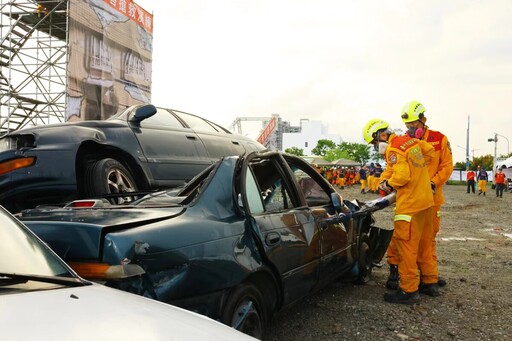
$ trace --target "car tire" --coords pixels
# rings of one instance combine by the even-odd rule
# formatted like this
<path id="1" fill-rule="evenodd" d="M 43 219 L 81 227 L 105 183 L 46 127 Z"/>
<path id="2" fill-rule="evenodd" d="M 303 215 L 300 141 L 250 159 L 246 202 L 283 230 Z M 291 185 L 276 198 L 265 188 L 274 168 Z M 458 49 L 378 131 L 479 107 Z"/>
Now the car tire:
<path id="1" fill-rule="evenodd" d="M 268 311 L 264 302 L 263 296 L 256 286 L 249 284 L 241 284 L 230 294 L 222 316 L 222 322 L 227 325 L 232 327 L 244 333 L 259 339 L 263 339 L 267 331 L 268 321 Z"/>
<path id="2" fill-rule="evenodd" d="M 137 185 L 133 177 L 126 167 L 125 167 L 117 160 L 110 158 L 105 158 L 90 164 L 86 169 L 84 183 L 84 193 L 86 197 L 96 197 L 108 194 L 125 193 L 133 192 L 138 190 Z M 125 197 L 116 199 L 116 203 L 121 203 L 127 201 Z"/>
<path id="3" fill-rule="evenodd" d="M 371 276 L 372 268 L 372 260 L 370 256 L 370 252 L 369 239 L 367 235 L 364 235 L 361 240 L 358 256 L 358 265 L 359 269 L 357 277 L 352 283 L 359 285 L 363 285 L 369 282 Z"/>

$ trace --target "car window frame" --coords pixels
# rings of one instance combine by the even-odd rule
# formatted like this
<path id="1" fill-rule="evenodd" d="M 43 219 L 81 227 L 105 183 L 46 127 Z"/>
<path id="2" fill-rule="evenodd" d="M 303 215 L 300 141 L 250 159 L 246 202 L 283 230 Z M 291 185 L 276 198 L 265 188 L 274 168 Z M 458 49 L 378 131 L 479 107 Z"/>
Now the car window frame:
<path id="1" fill-rule="evenodd" d="M 242 209 L 247 215 L 270 214 L 294 210 L 306 206 L 303 196 L 299 195 L 297 182 L 290 178 L 291 173 L 289 168 L 282 156 L 280 152 L 269 152 L 265 153 L 251 153 L 247 156 L 243 158 L 239 181 L 239 191 L 241 198 Z M 247 175 L 251 171 L 251 175 L 256 181 L 262 202 L 261 189 L 258 183 L 251 167 L 249 167 L 251 162 L 255 160 L 255 159 L 268 160 L 273 163 L 289 195 L 292 206 L 281 210 L 271 211 L 264 210 L 263 212 L 252 212 L 250 209 L 247 190 Z"/>

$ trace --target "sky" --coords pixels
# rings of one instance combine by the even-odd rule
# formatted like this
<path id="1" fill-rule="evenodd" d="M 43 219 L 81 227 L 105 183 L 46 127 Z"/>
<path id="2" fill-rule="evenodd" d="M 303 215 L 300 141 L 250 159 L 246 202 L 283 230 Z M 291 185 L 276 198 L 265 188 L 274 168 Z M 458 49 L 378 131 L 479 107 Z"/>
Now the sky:
<path id="1" fill-rule="evenodd" d="M 154 15 L 152 83 L 152 104 L 196 114 L 228 128 L 237 117 L 267 117 L 276 114 L 297 127 L 302 119 L 318 120 L 328 124 L 328 134 L 339 134 L 343 141 L 363 143 L 362 128 L 371 118 L 381 118 L 390 123 L 391 128 L 404 128 L 400 116 L 403 105 L 412 100 L 418 100 L 426 107 L 427 126 L 445 133 L 450 142 L 455 162 L 466 160 L 466 139 L 469 130 L 469 158 L 490 154 L 507 154 L 512 136 L 510 122 L 512 110 L 512 4 L 510 0 L 399 1 L 291 0 L 195 0 L 179 1 L 135 0 L 139 5 Z M 242 133 L 254 138 L 259 134 L 261 123 L 242 123 Z M 498 143 L 487 141 L 496 134 Z"/>

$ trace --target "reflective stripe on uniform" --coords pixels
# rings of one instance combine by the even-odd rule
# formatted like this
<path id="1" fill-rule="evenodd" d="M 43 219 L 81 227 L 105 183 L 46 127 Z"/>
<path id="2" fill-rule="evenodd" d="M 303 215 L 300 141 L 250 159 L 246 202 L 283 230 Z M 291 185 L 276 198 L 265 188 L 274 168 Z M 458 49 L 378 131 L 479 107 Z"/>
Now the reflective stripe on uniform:
<path id="1" fill-rule="evenodd" d="M 405 221 L 410 222 L 412 220 L 412 216 L 408 215 L 398 214 L 400 215 L 395 215 L 394 217 L 394 221 Z"/>

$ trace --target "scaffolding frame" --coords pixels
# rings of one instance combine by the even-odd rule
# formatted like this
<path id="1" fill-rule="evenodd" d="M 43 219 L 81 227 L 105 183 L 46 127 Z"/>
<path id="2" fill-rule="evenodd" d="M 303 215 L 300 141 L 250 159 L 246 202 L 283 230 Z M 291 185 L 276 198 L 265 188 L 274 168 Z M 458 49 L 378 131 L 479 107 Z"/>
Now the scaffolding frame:
<path id="1" fill-rule="evenodd" d="M 23 127 L 60 122 L 64 122 L 66 117 L 66 99 L 68 48 L 68 0 L 50 0 L 42 1 L 20 0 L 0 0 L 0 136 Z"/>

